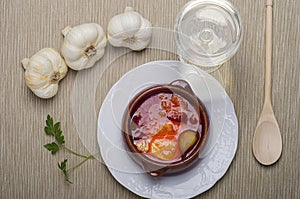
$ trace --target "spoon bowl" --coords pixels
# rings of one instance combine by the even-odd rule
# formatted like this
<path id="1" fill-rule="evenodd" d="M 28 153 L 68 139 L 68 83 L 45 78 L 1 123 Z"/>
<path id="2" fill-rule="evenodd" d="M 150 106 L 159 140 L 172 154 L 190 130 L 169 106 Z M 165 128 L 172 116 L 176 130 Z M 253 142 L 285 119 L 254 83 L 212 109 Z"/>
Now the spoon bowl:
<path id="1" fill-rule="evenodd" d="M 264 108 L 261 115 L 256 128 L 253 139 L 253 153 L 256 158 L 261 164 L 265 165 L 269 165 L 273 164 L 280 158 L 282 149 L 282 140 L 279 127 L 275 117 L 271 106 Z"/>

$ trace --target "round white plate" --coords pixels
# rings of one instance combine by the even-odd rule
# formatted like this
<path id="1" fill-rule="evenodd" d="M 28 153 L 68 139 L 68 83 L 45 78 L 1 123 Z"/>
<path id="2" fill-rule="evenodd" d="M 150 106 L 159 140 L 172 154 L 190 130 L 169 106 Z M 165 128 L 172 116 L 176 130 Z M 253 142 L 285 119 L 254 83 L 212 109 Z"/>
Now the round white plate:
<path id="1" fill-rule="evenodd" d="M 118 182 L 131 191 L 140 196 L 150 198 L 188 198 L 193 197 L 211 188 L 226 172 L 236 152 L 238 140 L 238 123 L 232 103 L 225 91 L 218 81 L 205 72 L 193 66 L 176 61 L 156 61 L 147 63 L 132 70 L 125 74 L 112 88 L 107 95 L 101 107 L 98 118 L 98 132 L 97 136 L 102 158 L 111 173 Z M 143 89 L 155 84 L 167 84 L 177 79 L 183 79 L 189 82 L 193 90 L 206 107 L 210 120 L 209 135 L 206 143 L 202 151 L 199 155 L 199 161 L 194 165 L 185 171 L 175 175 L 156 177 L 151 177 L 143 171 L 141 167 L 132 160 L 125 148 L 121 131 L 121 123 L 123 114 L 128 103 L 133 96 Z"/>

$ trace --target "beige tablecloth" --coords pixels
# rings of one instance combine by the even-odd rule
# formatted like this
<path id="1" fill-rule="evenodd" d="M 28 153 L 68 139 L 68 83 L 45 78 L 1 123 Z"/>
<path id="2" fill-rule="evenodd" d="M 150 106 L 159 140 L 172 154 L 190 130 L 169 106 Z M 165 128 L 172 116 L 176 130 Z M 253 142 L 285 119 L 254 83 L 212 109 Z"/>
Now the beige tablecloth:
<path id="1" fill-rule="evenodd" d="M 42 48 L 47 47 L 60 48 L 63 39 L 60 31 L 66 26 L 89 22 L 96 22 L 102 25 L 105 31 L 110 18 L 120 12 L 127 6 L 133 7 L 151 21 L 154 26 L 172 30 L 176 16 L 180 9 L 187 1 L 183 0 L 94 0 L 87 1 L 73 0 L 60 1 L 32 0 L 0 0 L 0 47 L 1 51 L 0 60 L 1 79 L 0 90 L 0 153 L 0 198 L 139 198 L 137 196 L 120 185 L 111 175 L 105 165 L 94 159 L 87 162 L 71 174 L 72 185 L 65 183 L 63 175 L 57 168 L 57 163 L 67 157 L 71 165 L 81 159 L 62 151 L 53 156 L 44 149 L 43 145 L 51 140 L 43 131 L 45 119 L 48 113 L 61 122 L 67 144 L 78 151 L 88 153 L 77 133 L 73 119 L 73 112 L 71 104 L 72 90 L 77 72 L 71 70 L 61 83 L 57 96 L 48 100 L 38 99 L 24 84 L 24 71 L 20 63 L 22 58 L 30 56 Z M 262 108 L 263 98 L 264 30 L 264 1 L 242 0 L 231 0 L 239 11 L 242 19 L 244 34 L 240 49 L 236 54 L 220 71 L 223 78 L 223 84 L 235 107 L 239 123 L 239 139 L 237 153 L 225 176 L 218 181 L 214 187 L 198 197 L 205 198 L 300 198 L 300 146 L 299 120 L 300 114 L 300 84 L 299 80 L 300 66 L 300 4 L 298 0 L 283 1 L 275 0 L 274 12 L 273 90 L 273 98 L 274 110 L 283 136 L 283 150 L 281 159 L 273 166 L 265 167 L 256 162 L 252 154 L 252 139 L 255 127 Z M 111 65 L 136 66 L 154 60 L 173 60 L 178 58 L 175 54 L 153 49 L 149 49 L 138 53 L 129 53 L 115 60 Z M 124 71 L 107 71 L 103 77 L 105 83 L 96 91 L 99 98 L 96 110 L 98 110 L 105 95 L 113 84 L 125 72 L 130 69 L 125 67 Z"/>

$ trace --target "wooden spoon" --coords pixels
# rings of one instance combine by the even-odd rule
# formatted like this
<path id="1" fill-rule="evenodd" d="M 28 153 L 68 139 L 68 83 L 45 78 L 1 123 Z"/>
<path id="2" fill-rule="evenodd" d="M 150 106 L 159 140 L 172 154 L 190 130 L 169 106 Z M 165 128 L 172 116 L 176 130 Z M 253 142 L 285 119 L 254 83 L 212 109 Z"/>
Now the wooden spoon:
<path id="1" fill-rule="evenodd" d="M 253 139 L 253 153 L 258 162 L 264 165 L 270 165 L 276 162 L 280 158 L 282 150 L 282 140 L 280 130 L 277 122 L 272 108 L 271 95 L 271 71 L 272 49 L 272 0 L 266 0 L 266 35 L 265 74 L 265 84 L 264 86 L 265 98 L 262 112 L 255 131 Z"/>

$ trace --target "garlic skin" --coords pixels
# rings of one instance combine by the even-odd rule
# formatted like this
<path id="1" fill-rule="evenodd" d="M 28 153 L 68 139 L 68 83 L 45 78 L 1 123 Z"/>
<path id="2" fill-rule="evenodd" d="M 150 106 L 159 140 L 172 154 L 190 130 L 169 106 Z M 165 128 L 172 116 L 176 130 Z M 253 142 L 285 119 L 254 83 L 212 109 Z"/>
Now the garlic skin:
<path id="1" fill-rule="evenodd" d="M 150 22 L 146 19 L 142 17 L 139 13 L 135 12 L 132 7 L 126 7 L 125 12 L 121 14 L 117 15 L 112 18 L 108 24 L 108 40 L 110 44 L 116 47 L 127 47 L 135 51 L 139 51 L 144 49 L 150 42 L 152 34 L 152 26 Z"/>
<path id="2" fill-rule="evenodd" d="M 62 33 L 64 37 L 64 41 L 61 50 L 62 55 L 64 58 L 67 65 L 74 70 L 80 70 L 89 68 L 93 66 L 97 60 L 103 57 L 105 51 L 105 47 L 107 42 L 106 36 L 101 26 L 95 23 L 85 23 L 72 28 L 69 26 L 62 30 Z"/>
<path id="3" fill-rule="evenodd" d="M 26 58 L 21 61 L 23 66 L 25 70 L 25 81 L 27 85 L 32 91 L 36 95 L 41 98 L 47 99 L 55 96 L 58 90 L 58 85 L 59 81 L 65 77 L 67 73 L 68 69 L 63 59 L 59 53 L 55 49 L 49 48 L 44 48 L 39 51 L 30 58 Z"/>

